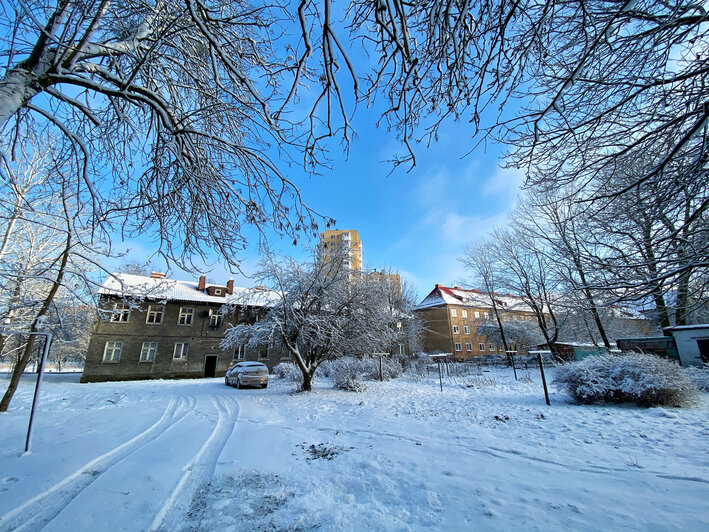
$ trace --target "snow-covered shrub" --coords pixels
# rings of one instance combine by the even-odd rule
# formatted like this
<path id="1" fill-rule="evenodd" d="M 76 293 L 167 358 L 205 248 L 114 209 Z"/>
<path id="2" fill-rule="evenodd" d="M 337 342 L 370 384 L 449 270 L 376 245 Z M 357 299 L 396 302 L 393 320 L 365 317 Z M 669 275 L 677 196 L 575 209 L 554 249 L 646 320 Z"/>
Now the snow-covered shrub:
<path id="1" fill-rule="evenodd" d="M 348 356 L 336 359 L 328 364 L 329 368 L 330 377 L 335 388 L 350 391 L 361 392 L 367 388 L 364 382 L 366 378 L 369 370 L 370 360 Z"/>
<path id="2" fill-rule="evenodd" d="M 381 377 L 385 380 L 389 380 L 397 378 L 400 376 L 403 370 L 401 359 L 399 355 L 388 357 L 385 356 L 381 358 Z M 380 380 L 380 356 L 373 356 L 362 359 L 363 366 L 365 369 L 365 376 L 367 380 Z"/>
<path id="3" fill-rule="evenodd" d="M 709 365 L 706 364 L 702 366 L 690 366 L 686 368 L 687 373 L 689 377 L 699 390 L 704 391 L 709 391 Z"/>
<path id="4" fill-rule="evenodd" d="M 276 376 L 286 381 L 294 382 L 298 382 L 302 381 L 302 373 L 300 369 L 296 364 L 289 362 L 281 362 L 274 367 L 272 373 Z"/>
<path id="5" fill-rule="evenodd" d="M 404 371 L 407 375 L 421 378 L 426 375 L 428 366 L 431 364 L 431 359 L 429 355 L 425 353 L 420 352 L 407 357 L 406 357 L 403 365 Z"/>
<path id="6" fill-rule="evenodd" d="M 669 406 L 681 406 L 687 404 L 697 393 L 697 389 L 683 369 L 671 361 L 653 355 L 635 354 L 588 357 L 581 362 L 571 363 L 559 368 L 553 382 L 579 402 L 587 404 L 601 402 L 634 402 L 642 406 L 664 405 Z"/>

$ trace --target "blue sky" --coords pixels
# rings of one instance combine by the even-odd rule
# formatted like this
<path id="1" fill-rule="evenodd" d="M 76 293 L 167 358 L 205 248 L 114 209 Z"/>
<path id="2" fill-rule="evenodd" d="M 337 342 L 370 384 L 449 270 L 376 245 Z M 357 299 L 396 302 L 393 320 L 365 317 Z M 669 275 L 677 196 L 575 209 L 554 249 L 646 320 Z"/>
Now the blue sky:
<path id="1" fill-rule="evenodd" d="M 362 109 L 353 122 L 358 136 L 351 142 L 349 158 L 345 158 L 338 142 L 331 146 L 332 170 L 323 170 L 321 175 L 307 176 L 300 170 L 291 177 L 299 187 L 307 204 L 337 221 L 336 229 L 357 229 L 362 240 L 365 266 L 371 268 L 387 267 L 397 270 L 413 284 L 422 299 L 436 283 L 451 284 L 465 280 L 466 274 L 457 259 L 464 245 L 474 241 L 498 224 L 502 224 L 513 207 L 522 179 L 520 172 L 500 168 L 501 147 L 489 144 L 461 158 L 473 146 L 471 126 L 465 123 L 449 123 L 443 128 L 438 142 L 430 147 L 416 146 L 417 166 L 409 172 L 401 168 L 392 173 L 390 164 L 384 162 L 401 149 L 394 135 L 375 128 L 373 110 Z M 279 253 L 303 257 L 315 242 L 301 239 L 296 247 L 289 241 L 273 240 L 273 248 Z M 225 282 L 231 275 L 222 263 L 204 264 L 204 272 L 216 282 Z M 147 259 L 154 250 L 149 241 L 124 243 L 131 250 L 130 257 Z M 242 268 L 246 274 L 254 273 L 259 257 L 255 243 L 243 256 Z M 187 280 L 196 278 L 194 274 L 174 269 L 169 274 L 175 278 Z M 246 277 L 234 275 L 237 285 L 249 286 L 255 283 Z M 158 269 L 165 269 L 158 260 L 153 265 Z"/>

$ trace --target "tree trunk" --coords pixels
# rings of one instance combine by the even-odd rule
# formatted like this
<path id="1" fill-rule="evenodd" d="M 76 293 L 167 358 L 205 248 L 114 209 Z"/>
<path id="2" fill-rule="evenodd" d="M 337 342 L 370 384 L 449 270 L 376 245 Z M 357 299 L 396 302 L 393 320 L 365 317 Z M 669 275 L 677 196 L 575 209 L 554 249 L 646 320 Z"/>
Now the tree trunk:
<path id="1" fill-rule="evenodd" d="M 312 389 L 312 376 L 309 372 L 305 371 L 307 372 L 303 372 L 303 381 L 301 389 L 303 391 L 311 391 Z"/>

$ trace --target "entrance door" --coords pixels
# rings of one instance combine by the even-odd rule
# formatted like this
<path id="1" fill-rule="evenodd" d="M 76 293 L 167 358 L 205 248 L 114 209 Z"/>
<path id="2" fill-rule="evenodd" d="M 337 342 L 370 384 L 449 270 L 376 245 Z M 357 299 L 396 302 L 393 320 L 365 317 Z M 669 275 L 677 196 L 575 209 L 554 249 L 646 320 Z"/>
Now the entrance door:
<path id="1" fill-rule="evenodd" d="M 697 341 L 699 349 L 701 359 L 703 363 L 709 363 L 709 339 L 698 339 Z"/>
<path id="2" fill-rule="evenodd" d="M 206 355 L 205 359 L 204 372 L 204 378 L 212 378 L 216 376 L 217 355 Z"/>

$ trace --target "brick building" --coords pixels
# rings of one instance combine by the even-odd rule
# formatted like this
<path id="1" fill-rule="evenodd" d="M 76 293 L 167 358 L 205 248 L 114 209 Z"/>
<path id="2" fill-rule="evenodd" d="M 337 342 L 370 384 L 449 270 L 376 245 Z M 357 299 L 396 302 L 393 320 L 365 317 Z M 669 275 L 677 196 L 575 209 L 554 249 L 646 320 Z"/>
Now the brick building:
<path id="1" fill-rule="evenodd" d="M 438 352 L 451 353 L 459 360 L 485 355 L 504 355 L 504 346 L 490 341 L 487 337 L 477 334 L 477 327 L 484 320 L 492 318 L 492 304 L 487 294 L 477 290 L 466 290 L 459 287 L 447 287 L 437 284 L 434 288 L 415 309 L 415 313 L 422 318 L 424 325 L 423 343 L 425 352 L 431 353 Z M 535 320 L 533 312 L 519 297 L 501 295 L 496 297 L 496 304 L 500 309 L 504 319 Z"/>
<path id="2" fill-rule="evenodd" d="M 273 346 L 262 346 L 256 349 L 239 346 L 224 352 L 219 346 L 229 324 L 252 323 L 262 318 L 276 299 L 275 293 L 265 289 L 234 287 L 232 279 L 224 285 L 207 284 L 204 275 L 197 282 L 179 281 L 165 278 L 163 274 L 152 273 L 150 277 L 126 274 L 114 274 L 99 288 L 101 316 L 90 339 L 83 375 L 82 382 L 163 378 L 196 378 L 223 375 L 232 359 L 260 360 L 271 368 L 288 355 Z"/>

